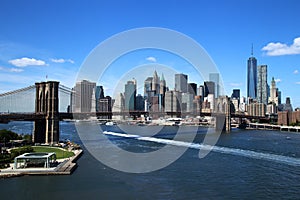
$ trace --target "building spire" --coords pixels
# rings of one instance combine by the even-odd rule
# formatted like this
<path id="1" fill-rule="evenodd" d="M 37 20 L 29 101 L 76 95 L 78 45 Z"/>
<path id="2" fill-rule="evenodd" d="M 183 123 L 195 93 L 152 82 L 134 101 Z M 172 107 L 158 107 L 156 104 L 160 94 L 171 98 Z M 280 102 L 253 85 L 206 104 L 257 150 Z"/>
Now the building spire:
<path id="1" fill-rule="evenodd" d="M 251 51 L 251 55 L 253 58 L 253 44 L 252 42 Z"/>
<path id="2" fill-rule="evenodd" d="M 161 80 L 164 81 L 165 79 L 163 73 L 162 74 Z"/>

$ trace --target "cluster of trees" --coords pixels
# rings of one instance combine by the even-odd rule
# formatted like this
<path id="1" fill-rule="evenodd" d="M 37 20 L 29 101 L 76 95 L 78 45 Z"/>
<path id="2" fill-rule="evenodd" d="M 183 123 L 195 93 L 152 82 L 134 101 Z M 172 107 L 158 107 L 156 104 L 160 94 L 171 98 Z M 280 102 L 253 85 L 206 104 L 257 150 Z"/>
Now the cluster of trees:
<path id="1" fill-rule="evenodd" d="M 25 153 L 33 152 L 35 150 L 30 146 L 26 146 L 18 148 L 14 149 L 11 149 L 10 153 L 1 153 L 0 156 L 0 168 L 5 168 L 9 167 L 9 163 L 12 163 L 14 160 L 14 158 Z"/>
<path id="2" fill-rule="evenodd" d="M 31 135 L 25 134 L 24 135 L 18 134 L 9 130 L 3 129 L 4 130 L 0 130 L 0 143 L 7 144 L 5 143 L 10 143 L 11 140 L 25 140 L 29 142 L 31 142 Z"/>
<path id="3" fill-rule="evenodd" d="M 9 130 L 7 130 L 3 129 L 5 130 L 0 130 L 0 144 L 2 147 L 5 146 L 9 146 L 11 147 L 13 145 L 11 141 L 12 140 L 25 140 L 25 143 L 22 143 L 21 145 L 29 143 L 31 143 L 31 135 L 21 135 L 16 133 Z M 14 158 L 21 154 L 29 152 L 33 152 L 33 148 L 30 146 L 23 146 L 23 147 L 15 149 L 11 149 L 10 153 L 6 152 L 7 151 L 1 152 L 0 153 L 0 168 L 4 168 L 9 167 L 9 163 L 13 162 Z"/>

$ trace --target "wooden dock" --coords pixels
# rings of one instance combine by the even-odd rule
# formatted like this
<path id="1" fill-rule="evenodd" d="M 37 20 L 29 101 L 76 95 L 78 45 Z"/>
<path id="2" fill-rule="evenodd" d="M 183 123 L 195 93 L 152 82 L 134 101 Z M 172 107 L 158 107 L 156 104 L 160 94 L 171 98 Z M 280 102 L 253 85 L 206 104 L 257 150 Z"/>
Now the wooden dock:
<path id="1" fill-rule="evenodd" d="M 251 129 L 264 130 L 276 130 L 281 131 L 296 132 L 300 132 L 300 126 L 284 126 L 276 125 L 266 124 L 254 123 L 250 123 L 247 125 L 247 129 Z"/>

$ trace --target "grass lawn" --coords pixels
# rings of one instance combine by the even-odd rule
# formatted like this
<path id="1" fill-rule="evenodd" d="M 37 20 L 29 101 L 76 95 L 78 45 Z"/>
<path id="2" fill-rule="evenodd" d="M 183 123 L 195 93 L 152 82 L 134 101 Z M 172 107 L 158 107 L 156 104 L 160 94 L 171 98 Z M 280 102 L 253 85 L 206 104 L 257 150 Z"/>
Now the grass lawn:
<path id="1" fill-rule="evenodd" d="M 68 158 L 73 156 L 75 154 L 72 152 L 66 151 L 61 149 L 61 148 L 52 147 L 40 146 L 32 146 L 34 150 L 34 152 L 52 152 L 56 153 L 56 155 L 57 159 Z"/>

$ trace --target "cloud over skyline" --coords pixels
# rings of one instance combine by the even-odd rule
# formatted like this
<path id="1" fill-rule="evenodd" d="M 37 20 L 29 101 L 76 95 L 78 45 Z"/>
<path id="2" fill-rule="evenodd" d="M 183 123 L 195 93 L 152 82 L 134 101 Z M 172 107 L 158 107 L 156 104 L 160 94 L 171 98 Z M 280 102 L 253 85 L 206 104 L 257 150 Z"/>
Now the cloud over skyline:
<path id="1" fill-rule="evenodd" d="M 46 64 L 46 62 L 42 60 L 34 59 L 36 58 L 30 58 L 24 57 L 22 58 L 10 60 L 8 62 L 13 65 L 18 67 L 35 66 L 45 66 Z"/>
<path id="2" fill-rule="evenodd" d="M 17 73 L 22 72 L 25 70 L 18 68 L 11 68 L 1 67 L 0 65 L 0 71 L 9 72 L 16 72 Z"/>
<path id="3" fill-rule="evenodd" d="M 63 63 L 70 62 L 68 63 L 74 64 L 75 62 L 71 59 L 67 59 L 59 58 L 61 59 L 51 58 L 50 61 L 56 63 Z"/>
<path id="4" fill-rule="evenodd" d="M 284 43 L 276 42 L 277 43 L 271 42 L 267 44 L 267 45 L 262 48 L 262 52 L 263 50 L 267 56 L 274 56 L 291 55 L 300 54 L 300 37 L 298 37 L 294 39 L 293 44 L 289 45 Z"/>
<path id="5" fill-rule="evenodd" d="M 146 60 L 152 62 L 157 62 L 157 59 L 155 57 L 149 56 L 151 57 L 147 57 Z"/>

